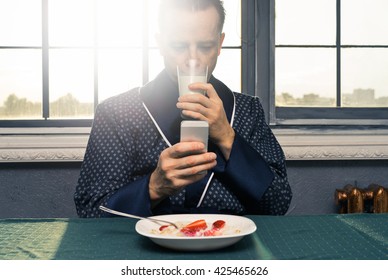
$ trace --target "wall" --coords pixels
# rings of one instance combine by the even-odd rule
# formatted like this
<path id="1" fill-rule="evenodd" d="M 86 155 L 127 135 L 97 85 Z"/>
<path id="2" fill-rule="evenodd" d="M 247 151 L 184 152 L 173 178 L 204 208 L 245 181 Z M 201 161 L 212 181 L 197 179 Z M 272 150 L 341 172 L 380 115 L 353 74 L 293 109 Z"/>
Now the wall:
<path id="1" fill-rule="evenodd" d="M 311 161 L 288 161 L 288 174 L 290 183 L 294 192 L 294 196 L 289 211 L 289 215 L 337 213 L 337 208 L 334 201 L 335 188 L 343 188 L 347 183 L 361 188 L 365 188 L 372 183 L 379 184 L 388 188 L 388 160 L 353 160 L 349 161 L 345 160 L 332 161 L 328 160 L 318 161 L 313 160 Z"/>
<path id="2" fill-rule="evenodd" d="M 80 167 L 80 163 L 18 163 L 6 164 L 2 163 L 0 166 L 0 218 L 9 218 L 26 217 L 30 218 L 41 217 L 47 218 L 54 217 L 77 217 L 73 200 L 73 195 L 79 172 Z"/>
<path id="3" fill-rule="evenodd" d="M 0 163 L 0 218 L 9 218 L 26 217 L 30 218 L 41 217 L 77 217 L 73 200 L 73 194 L 77 181 L 80 167 L 80 163 L 61 163 Z M 295 194 L 289 210 L 289 215 L 319 214 L 336 213 L 336 207 L 334 201 L 334 192 L 336 188 L 341 188 L 347 184 L 354 184 L 356 180 L 359 187 L 366 187 L 371 183 L 377 183 L 388 187 L 388 160 L 340 160 L 336 161 L 330 160 L 308 160 L 294 161 L 287 161 L 289 180 Z"/>

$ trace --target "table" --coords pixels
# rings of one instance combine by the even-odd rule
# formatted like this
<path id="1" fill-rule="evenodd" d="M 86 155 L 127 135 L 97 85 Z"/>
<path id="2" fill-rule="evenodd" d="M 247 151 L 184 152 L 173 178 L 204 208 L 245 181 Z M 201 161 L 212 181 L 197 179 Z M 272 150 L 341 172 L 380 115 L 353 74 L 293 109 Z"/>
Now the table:
<path id="1" fill-rule="evenodd" d="M 121 218 L 75 219 L 6 219 L 0 220 L 0 259 L 9 260 L 41 259 L 46 260 L 56 259 L 75 260 L 115 260 L 120 259 L 157 260 L 237 260 L 275 259 L 286 260 L 294 259 L 321 260 L 343 259 L 347 260 L 364 259 L 388 259 L 388 214 L 344 214 L 341 215 L 281 216 L 249 216 L 257 225 L 257 231 L 231 246 L 220 250 L 205 252 L 179 252 L 160 247 L 147 238 L 137 234 L 135 230 L 136 220 Z"/>

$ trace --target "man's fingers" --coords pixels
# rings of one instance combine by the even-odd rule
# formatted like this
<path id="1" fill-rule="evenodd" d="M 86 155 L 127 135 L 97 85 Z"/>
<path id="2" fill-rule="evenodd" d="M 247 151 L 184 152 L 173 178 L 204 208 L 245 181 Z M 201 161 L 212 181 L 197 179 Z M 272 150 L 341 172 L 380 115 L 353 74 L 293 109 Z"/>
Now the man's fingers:
<path id="1" fill-rule="evenodd" d="M 201 142 L 181 142 L 176 144 L 169 149 L 169 153 L 170 157 L 175 158 L 179 158 L 192 154 L 197 154 L 205 152 L 205 144 Z"/>

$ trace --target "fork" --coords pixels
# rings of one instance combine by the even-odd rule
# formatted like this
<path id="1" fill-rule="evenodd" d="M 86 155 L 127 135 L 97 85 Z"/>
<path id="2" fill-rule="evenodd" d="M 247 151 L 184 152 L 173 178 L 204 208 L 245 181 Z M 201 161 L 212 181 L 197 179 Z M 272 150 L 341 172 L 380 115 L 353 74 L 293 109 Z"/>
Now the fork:
<path id="1" fill-rule="evenodd" d="M 150 220 L 151 221 L 158 224 L 159 225 L 164 225 L 161 223 L 168 224 L 175 227 L 177 230 L 178 228 L 178 226 L 174 223 L 172 222 L 159 219 L 152 218 L 139 216 L 126 213 L 125 213 L 111 209 L 101 205 L 99 208 L 100 210 L 116 215 L 121 216 L 138 219 Z"/>

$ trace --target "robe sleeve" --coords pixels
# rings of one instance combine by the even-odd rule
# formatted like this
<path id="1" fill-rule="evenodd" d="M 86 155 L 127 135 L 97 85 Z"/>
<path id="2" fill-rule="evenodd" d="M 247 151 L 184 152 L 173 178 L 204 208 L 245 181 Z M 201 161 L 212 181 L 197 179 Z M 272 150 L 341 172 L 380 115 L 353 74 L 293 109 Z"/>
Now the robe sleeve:
<path id="1" fill-rule="evenodd" d="M 247 112 L 249 121 L 244 121 L 244 127 L 249 127 L 249 129 L 241 130 L 238 123 L 235 128 L 236 134 L 229 160 L 217 165 L 223 167 L 218 177 L 228 186 L 239 199 L 245 207 L 247 213 L 253 214 L 283 215 L 287 212 L 292 196 L 291 189 L 287 177 L 284 154 L 279 144 L 268 125 L 266 124 L 262 107 L 258 99 L 255 98 L 251 107 L 251 111 Z M 221 161 L 225 160 L 221 156 Z"/>
<path id="2" fill-rule="evenodd" d="M 132 135 L 125 134 L 120 127 L 118 119 L 114 114 L 115 110 L 109 102 L 105 102 L 100 104 L 97 108 L 79 178 L 74 197 L 77 212 L 80 217 L 101 217 L 107 215 L 97 208 L 102 204 L 113 209 L 137 215 L 148 216 L 152 215 L 150 199 L 148 189 L 149 178 L 152 170 L 145 170 L 137 173 L 142 175 L 134 174 L 134 167 L 136 155 L 136 142 Z M 159 205 L 159 208 L 166 208 L 170 207 L 168 200 Z"/>
<path id="3" fill-rule="evenodd" d="M 151 210 L 151 206 L 149 194 L 149 182 L 150 174 L 149 174 L 117 190 L 108 200 L 106 205 L 110 208 L 123 212 L 137 215 L 142 216 L 150 216 L 155 215 L 168 214 L 172 212 L 172 208 L 169 198 L 165 199 L 158 204 L 155 208 Z"/>

